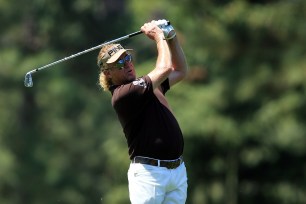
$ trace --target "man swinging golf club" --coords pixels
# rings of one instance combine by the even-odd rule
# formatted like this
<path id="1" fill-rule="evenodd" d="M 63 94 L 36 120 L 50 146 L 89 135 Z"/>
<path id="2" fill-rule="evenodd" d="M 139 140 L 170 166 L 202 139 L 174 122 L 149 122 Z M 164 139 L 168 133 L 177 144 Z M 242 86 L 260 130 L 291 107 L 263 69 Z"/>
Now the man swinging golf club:
<path id="1" fill-rule="evenodd" d="M 184 142 L 182 133 L 178 123 L 166 99 L 165 94 L 172 86 L 179 82 L 186 76 L 188 68 L 184 54 L 175 33 L 173 27 L 164 20 L 146 22 L 140 29 L 147 37 L 155 42 L 157 47 L 157 58 L 155 67 L 145 76 L 137 78 L 131 55 L 128 49 L 124 49 L 120 44 L 109 44 L 102 47 L 97 59 L 100 70 L 99 81 L 104 90 L 109 90 L 112 95 L 112 105 L 116 112 L 123 129 L 128 145 L 131 162 L 128 172 L 129 192 L 131 203 L 136 204 L 151 203 L 157 204 L 162 203 L 166 204 L 171 203 L 181 204 L 186 202 L 187 194 L 187 176 L 182 154 L 183 154 Z"/>

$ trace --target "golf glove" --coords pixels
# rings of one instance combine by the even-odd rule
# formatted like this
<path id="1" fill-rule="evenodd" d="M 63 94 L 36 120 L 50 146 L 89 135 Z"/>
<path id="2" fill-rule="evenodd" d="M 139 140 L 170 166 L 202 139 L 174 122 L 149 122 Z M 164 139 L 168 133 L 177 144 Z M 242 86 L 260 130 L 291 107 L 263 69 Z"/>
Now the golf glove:
<path id="1" fill-rule="evenodd" d="M 165 20 L 166 19 L 155 21 L 158 26 L 163 32 L 165 40 L 169 40 L 174 38 L 176 35 L 176 33 L 173 27 L 170 23 L 170 22 Z"/>

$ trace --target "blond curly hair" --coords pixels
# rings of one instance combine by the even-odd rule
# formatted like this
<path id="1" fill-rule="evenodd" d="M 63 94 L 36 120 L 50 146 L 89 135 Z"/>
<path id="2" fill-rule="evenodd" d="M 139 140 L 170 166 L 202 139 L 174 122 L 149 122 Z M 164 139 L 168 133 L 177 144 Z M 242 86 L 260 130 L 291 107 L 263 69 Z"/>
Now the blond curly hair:
<path id="1" fill-rule="evenodd" d="M 109 89 L 112 84 L 111 78 L 110 80 L 106 75 L 105 75 L 103 71 L 101 71 L 99 75 L 99 84 L 104 91 L 109 91 Z"/>
<path id="2" fill-rule="evenodd" d="M 103 64 L 101 58 L 102 60 L 102 58 L 110 47 L 111 47 L 115 44 L 109 44 L 104 46 L 103 46 L 100 51 L 97 58 L 97 64 L 100 69 L 99 78 L 99 84 L 103 89 L 104 91 L 108 91 L 110 86 L 112 85 L 112 83 L 111 79 L 107 77 L 104 73 L 107 68 L 108 70 L 107 64 Z"/>

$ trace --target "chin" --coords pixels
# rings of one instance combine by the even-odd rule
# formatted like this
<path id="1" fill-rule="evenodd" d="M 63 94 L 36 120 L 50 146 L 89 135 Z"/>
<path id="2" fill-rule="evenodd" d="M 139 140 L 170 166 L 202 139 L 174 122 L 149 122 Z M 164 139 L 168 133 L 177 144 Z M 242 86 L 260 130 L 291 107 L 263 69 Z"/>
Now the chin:
<path id="1" fill-rule="evenodd" d="M 127 78 L 131 81 L 134 81 L 136 78 L 135 74 L 134 76 L 131 76 Z"/>
<path id="2" fill-rule="evenodd" d="M 126 79 L 126 83 L 128 83 L 132 82 L 137 78 L 135 77 L 130 77 Z"/>

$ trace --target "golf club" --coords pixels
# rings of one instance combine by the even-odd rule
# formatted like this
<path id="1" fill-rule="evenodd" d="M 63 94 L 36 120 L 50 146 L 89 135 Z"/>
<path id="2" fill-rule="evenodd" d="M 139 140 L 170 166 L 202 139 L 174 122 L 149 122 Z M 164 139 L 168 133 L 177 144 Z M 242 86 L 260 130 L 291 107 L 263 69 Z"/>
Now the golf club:
<path id="1" fill-rule="evenodd" d="M 132 33 L 118 38 L 104 43 L 99 45 L 85 50 L 72 55 L 56 61 L 43 66 L 32 70 L 26 73 L 24 81 L 24 85 L 27 87 L 31 87 L 33 86 L 33 82 L 32 75 L 33 74 L 39 71 L 47 68 L 57 64 L 63 62 L 81 55 L 92 51 L 100 48 L 104 46 L 105 45 L 121 41 L 132 37 L 138 35 L 142 33 L 142 31 L 138 31 L 133 33 Z M 164 21 L 161 23 L 157 25 L 160 26 L 165 26 L 170 25 L 170 22 L 168 21 Z"/>

